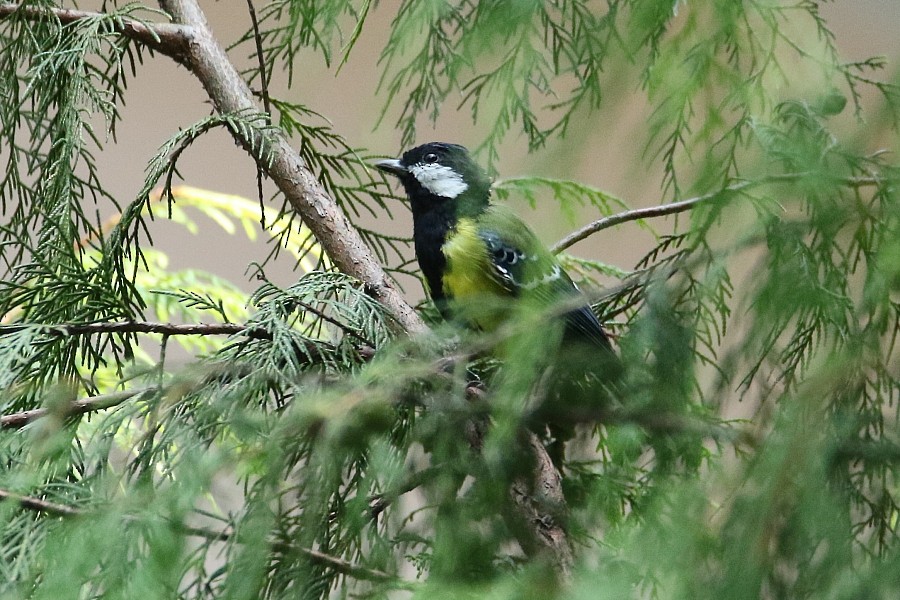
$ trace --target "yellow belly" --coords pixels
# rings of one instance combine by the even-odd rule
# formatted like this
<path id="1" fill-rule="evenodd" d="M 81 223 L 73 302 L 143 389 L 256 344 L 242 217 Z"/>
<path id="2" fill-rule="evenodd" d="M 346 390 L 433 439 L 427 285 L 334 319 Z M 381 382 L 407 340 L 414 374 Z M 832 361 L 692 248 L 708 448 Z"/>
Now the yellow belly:
<path id="1" fill-rule="evenodd" d="M 484 330 L 490 331 L 499 326 L 508 310 L 509 295 L 500 284 L 494 274 L 494 269 L 483 240 L 479 237 L 475 223 L 470 219 L 462 219 L 441 249 L 448 263 L 442 281 L 444 292 L 450 300 L 453 313 Z"/>

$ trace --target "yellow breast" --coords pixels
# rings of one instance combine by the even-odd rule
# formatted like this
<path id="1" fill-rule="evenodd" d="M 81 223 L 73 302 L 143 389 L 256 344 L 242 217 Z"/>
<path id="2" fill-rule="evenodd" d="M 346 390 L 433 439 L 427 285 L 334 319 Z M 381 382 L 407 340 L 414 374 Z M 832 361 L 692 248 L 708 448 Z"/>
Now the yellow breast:
<path id="1" fill-rule="evenodd" d="M 502 300 L 508 295 L 493 274 L 494 269 L 484 241 L 479 237 L 476 224 L 470 219 L 461 219 L 442 247 L 442 251 L 447 261 L 447 266 L 442 281 L 444 291 L 451 301 L 451 306 L 455 314 L 485 330 L 493 330 L 500 324 L 504 312 Z"/>

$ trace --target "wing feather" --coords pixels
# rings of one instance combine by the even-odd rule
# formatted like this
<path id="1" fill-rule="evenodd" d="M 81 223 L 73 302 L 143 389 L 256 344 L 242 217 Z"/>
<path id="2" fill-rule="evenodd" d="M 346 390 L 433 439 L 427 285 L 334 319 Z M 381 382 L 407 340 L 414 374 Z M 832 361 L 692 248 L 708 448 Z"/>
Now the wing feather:
<path id="1" fill-rule="evenodd" d="M 549 253 L 526 225 L 513 214 L 501 214 L 506 227 L 492 226 L 497 218 L 485 220 L 479 228 L 478 234 L 486 245 L 496 281 L 511 295 L 517 297 L 526 295 L 541 304 L 551 305 L 556 302 L 570 300 L 581 293 L 553 255 Z M 567 335 L 588 341 L 609 350 L 611 345 L 597 318 L 586 301 L 584 305 L 570 311 L 564 315 Z M 500 231 L 516 231 L 516 236 L 506 235 Z"/>

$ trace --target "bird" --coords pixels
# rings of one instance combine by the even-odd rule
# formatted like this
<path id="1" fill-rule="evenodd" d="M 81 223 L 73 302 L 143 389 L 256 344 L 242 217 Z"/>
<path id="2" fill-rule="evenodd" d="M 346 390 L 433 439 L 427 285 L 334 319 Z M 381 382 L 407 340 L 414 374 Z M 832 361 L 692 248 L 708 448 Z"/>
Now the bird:
<path id="1" fill-rule="evenodd" d="M 475 161 L 464 146 L 445 142 L 430 142 L 405 151 L 400 158 L 374 162 L 376 168 L 399 179 L 405 191 L 412 213 L 414 251 L 431 297 L 444 319 L 461 322 L 470 329 L 493 332 L 515 317 L 517 308 L 521 304 L 548 312 L 559 323 L 558 348 L 547 351 L 547 356 L 566 357 L 555 362 L 564 365 L 569 376 L 574 369 L 590 372 L 594 380 L 609 381 L 619 370 L 618 360 L 608 337 L 585 297 L 554 255 L 549 251 L 530 227 L 509 208 L 492 202 L 492 182 L 486 171 Z M 561 304 L 563 308 L 553 314 L 553 307 Z M 557 380 L 572 380 L 568 375 Z"/>

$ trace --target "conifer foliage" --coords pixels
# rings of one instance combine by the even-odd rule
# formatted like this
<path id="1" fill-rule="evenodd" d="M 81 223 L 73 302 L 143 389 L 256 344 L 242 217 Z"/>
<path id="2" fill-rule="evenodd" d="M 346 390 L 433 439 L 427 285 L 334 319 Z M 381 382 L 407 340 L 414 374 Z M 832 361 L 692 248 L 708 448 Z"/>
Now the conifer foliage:
<path id="1" fill-rule="evenodd" d="M 326 598 L 330 597 L 645 598 L 895 598 L 900 587 L 900 413 L 900 164 L 899 160 L 900 70 L 878 58 L 846 63 L 818 1 L 549 0 L 258 1 L 247 6 L 247 33 L 237 40 L 214 38 L 197 0 L 160 0 L 158 7 L 108 0 L 94 13 L 50 0 L 0 3 L 0 258 L 0 595 L 4 598 Z M 384 108 L 378 127 L 396 128 L 407 147 L 444 111 L 463 110 L 479 133 L 478 160 L 496 166 L 502 141 L 514 137 L 536 154 L 557 147 L 610 109 L 618 80 L 633 80 L 648 106 L 644 162 L 664 175 L 658 206 L 641 209 L 585 183 L 539 176 L 498 180 L 493 191 L 502 202 L 558 202 L 562 212 L 596 218 L 553 246 L 613 334 L 625 371 L 614 401 L 568 413 L 564 402 L 553 408 L 577 430 L 561 466 L 549 461 L 537 415 L 544 382 L 540 346 L 545 315 L 525 313 L 489 336 L 441 324 L 427 302 L 413 311 L 399 286 L 416 272 L 409 242 L 371 225 L 404 209 L 369 164 L 369 154 L 331 130 L 327 116 L 268 92 L 275 80 L 300 96 L 308 69 L 340 70 L 377 14 L 389 14 L 378 90 L 358 89 L 360 102 L 375 95 Z M 201 83 L 214 109 L 209 117 L 178 129 L 148 162 L 146 179 L 135 199 L 113 197 L 96 157 L 112 150 L 128 88 L 148 60 L 178 63 Z M 262 264 L 254 293 L 200 269 L 174 270 L 152 240 L 153 220 L 168 219 L 203 237 L 202 213 L 229 233 L 272 237 L 271 261 L 296 261 L 297 283 L 282 288 L 266 279 Z M 197 139 L 220 128 L 232 135 L 275 195 L 251 201 L 179 185 L 179 160 Z M 570 246 L 611 227 L 643 227 L 654 241 L 637 265 L 613 265 L 568 254 Z"/>

